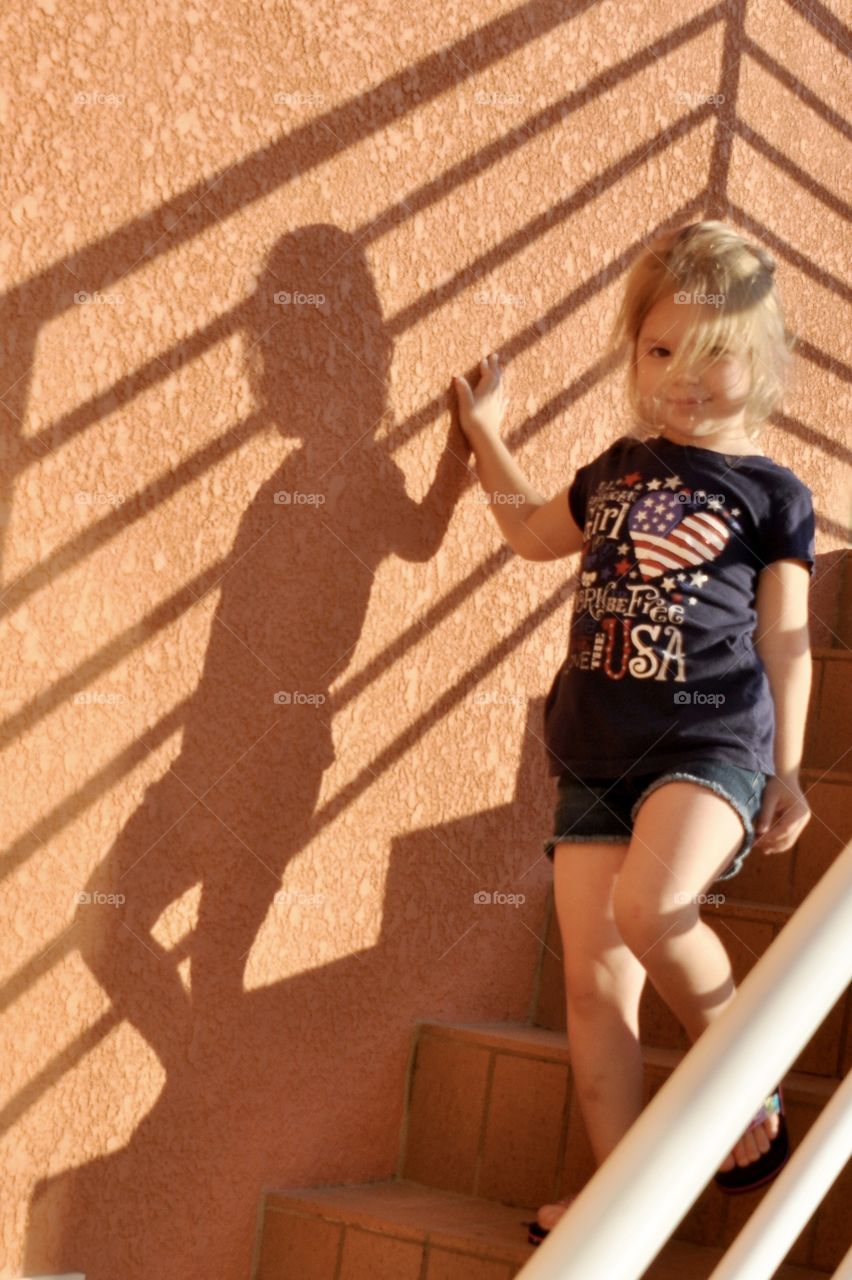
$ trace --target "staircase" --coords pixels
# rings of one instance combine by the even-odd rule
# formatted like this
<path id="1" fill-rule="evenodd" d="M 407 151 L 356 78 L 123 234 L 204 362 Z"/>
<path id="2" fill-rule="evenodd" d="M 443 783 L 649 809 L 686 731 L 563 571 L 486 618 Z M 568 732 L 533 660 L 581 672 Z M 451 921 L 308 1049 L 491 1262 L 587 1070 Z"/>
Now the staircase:
<path id="1" fill-rule="evenodd" d="M 350 1185 L 267 1191 L 262 1208 L 256 1280 L 512 1280 L 535 1248 L 526 1243 L 526 1226 L 540 1204 L 580 1191 L 596 1169 L 574 1093 L 566 1036 L 560 938 L 551 893 L 530 1022 L 469 1024 L 422 1021 L 415 1027 L 415 1050 L 408 1085 L 398 1173 L 393 1179 Z M 852 756 L 846 755 L 852 711 L 852 576 L 847 555 L 838 619 L 831 647 L 813 650 L 814 670 L 802 779 L 814 814 L 793 852 L 775 857 L 750 856 L 736 879 L 710 887 L 725 900 L 700 906 L 702 917 L 718 932 L 730 956 L 738 985 L 852 835 Z M 641 1280 L 706 1280 L 767 1189 L 731 1198 L 721 1193 L 711 1180 Z M 794 1151 L 852 1064 L 852 994 L 847 990 L 783 1077 L 790 1141 Z M 850 1245 L 851 1161 L 789 1252 L 775 1280 L 827 1280 Z M 640 1012 L 645 1072 L 645 1102 L 650 1100 L 689 1049 L 686 1034 L 648 981 Z"/>

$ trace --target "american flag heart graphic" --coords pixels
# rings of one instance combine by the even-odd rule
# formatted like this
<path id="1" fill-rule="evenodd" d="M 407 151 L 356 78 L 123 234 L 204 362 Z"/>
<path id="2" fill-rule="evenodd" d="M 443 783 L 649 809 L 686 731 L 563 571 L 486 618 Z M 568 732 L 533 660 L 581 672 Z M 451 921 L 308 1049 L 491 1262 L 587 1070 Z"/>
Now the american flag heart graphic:
<path id="1" fill-rule="evenodd" d="M 658 492 L 646 495 L 636 502 L 629 513 L 628 524 L 642 577 L 647 580 L 671 570 L 679 570 L 715 559 L 722 551 L 731 535 L 728 526 L 719 515 L 707 510 L 693 511 L 684 516 L 686 505 L 675 494 Z"/>

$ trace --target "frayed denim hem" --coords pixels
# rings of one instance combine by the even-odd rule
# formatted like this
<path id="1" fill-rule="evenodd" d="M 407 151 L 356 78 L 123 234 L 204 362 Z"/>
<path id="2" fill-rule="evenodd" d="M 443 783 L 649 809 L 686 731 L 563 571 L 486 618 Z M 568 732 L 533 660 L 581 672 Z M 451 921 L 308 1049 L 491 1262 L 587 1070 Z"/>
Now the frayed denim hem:
<path id="1" fill-rule="evenodd" d="M 557 837 L 553 837 L 544 842 L 543 849 L 547 858 L 554 859 L 555 845 L 561 842 L 586 842 L 609 843 L 629 843 L 632 838 L 631 833 L 623 833 L 616 834 L 574 834 L 568 833 Z"/>
<path id="2" fill-rule="evenodd" d="M 668 773 L 654 780 L 641 794 L 631 809 L 631 820 L 635 823 L 637 811 L 647 796 L 660 786 L 670 781 L 683 780 L 690 781 L 707 788 L 724 798 L 740 817 L 744 827 L 744 836 L 732 863 L 714 879 L 725 880 L 732 878 L 741 870 L 743 863 L 751 848 L 754 836 L 754 828 L 747 812 L 735 798 L 717 781 L 697 776 L 686 771 L 677 770 Z"/>

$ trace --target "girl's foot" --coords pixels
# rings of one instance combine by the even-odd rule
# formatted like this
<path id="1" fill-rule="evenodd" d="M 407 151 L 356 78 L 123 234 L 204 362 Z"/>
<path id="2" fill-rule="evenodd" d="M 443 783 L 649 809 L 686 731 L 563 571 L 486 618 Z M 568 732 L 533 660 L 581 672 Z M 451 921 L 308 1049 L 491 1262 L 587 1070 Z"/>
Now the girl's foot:
<path id="1" fill-rule="evenodd" d="M 552 1229 L 561 1218 L 576 1197 L 573 1193 L 565 1199 L 555 1203 L 542 1206 L 537 1215 L 537 1222 L 548 1231 Z"/>
<path id="2" fill-rule="evenodd" d="M 746 1167 L 770 1149 L 771 1140 L 775 1138 L 779 1130 L 780 1120 L 778 1113 L 773 1113 L 764 1120 L 762 1124 L 744 1134 L 724 1162 L 719 1166 L 719 1172 L 727 1172 L 737 1166 Z"/>

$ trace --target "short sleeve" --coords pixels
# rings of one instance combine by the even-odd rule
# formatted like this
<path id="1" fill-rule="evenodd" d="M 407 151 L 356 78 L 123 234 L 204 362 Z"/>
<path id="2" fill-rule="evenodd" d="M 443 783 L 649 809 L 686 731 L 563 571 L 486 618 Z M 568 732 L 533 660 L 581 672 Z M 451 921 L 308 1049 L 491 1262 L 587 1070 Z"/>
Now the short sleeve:
<path id="1" fill-rule="evenodd" d="M 568 490 L 567 499 L 571 514 L 578 528 L 583 532 L 585 525 L 589 478 L 591 463 L 578 469 Z"/>
<path id="2" fill-rule="evenodd" d="M 809 575 L 813 577 L 815 570 L 815 521 L 812 494 L 807 486 L 800 484 L 796 490 L 777 501 L 773 500 L 767 520 L 762 530 L 761 555 L 764 566 L 782 559 L 799 559 L 807 562 Z"/>

